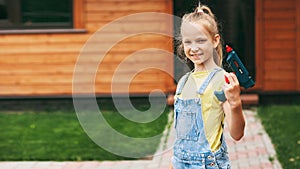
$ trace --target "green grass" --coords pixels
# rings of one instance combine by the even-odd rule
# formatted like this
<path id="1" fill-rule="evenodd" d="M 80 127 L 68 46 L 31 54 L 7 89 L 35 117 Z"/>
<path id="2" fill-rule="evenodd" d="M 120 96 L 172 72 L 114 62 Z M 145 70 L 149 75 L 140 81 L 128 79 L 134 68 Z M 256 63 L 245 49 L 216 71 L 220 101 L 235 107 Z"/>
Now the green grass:
<path id="1" fill-rule="evenodd" d="M 43 107 L 44 106 L 35 104 L 32 106 L 23 106 L 27 109 L 21 108 L 16 110 L 13 105 L 12 110 L 7 109 L 3 110 L 0 110 L 0 161 L 33 160 L 38 160 L 43 161 L 48 160 L 61 161 L 65 161 L 69 160 L 73 161 L 90 160 L 115 160 L 130 159 L 115 155 L 106 151 L 97 145 L 85 134 L 78 120 L 75 112 L 71 105 L 65 106 L 63 105 L 53 108 L 53 106 Z M 109 103 L 101 110 L 105 118 L 114 129 L 121 133 L 135 137 L 147 137 L 159 134 L 163 131 L 168 122 L 168 108 L 166 108 L 164 113 L 158 118 L 150 123 L 142 124 L 130 121 L 121 116 Z M 154 153 L 159 144 L 160 140 L 158 140 L 152 145 L 146 145 L 142 147 L 134 147 L 138 149 L 146 149 L 147 152 Z M 144 110 L 148 108 L 149 106 L 147 102 L 140 102 L 136 105 L 138 109 Z M 22 107 L 21 103 L 18 107 Z"/>
<path id="2" fill-rule="evenodd" d="M 277 152 L 277 156 L 284 169 L 296 169 L 300 168 L 300 106 L 292 105 L 287 106 L 279 105 L 274 105 L 272 106 L 263 106 L 258 109 L 258 113 L 267 132 L 270 136 Z"/>

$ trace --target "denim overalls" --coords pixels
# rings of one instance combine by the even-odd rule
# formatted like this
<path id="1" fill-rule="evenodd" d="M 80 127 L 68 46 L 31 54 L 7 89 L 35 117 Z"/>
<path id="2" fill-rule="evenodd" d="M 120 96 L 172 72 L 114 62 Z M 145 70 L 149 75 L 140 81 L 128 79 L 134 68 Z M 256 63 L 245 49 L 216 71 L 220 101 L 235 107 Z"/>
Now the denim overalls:
<path id="1" fill-rule="evenodd" d="M 176 134 L 177 137 L 174 146 L 174 150 L 172 160 L 173 168 L 176 169 L 226 169 L 230 168 L 230 164 L 227 151 L 227 147 L 223 135 L 221 141 L 222 143 L 220 149 L 215 152 L 212 152 L 209 144 L 205 134 L 204 123 L 202 117 L 201 98 L 187 99 L 176 98 L 174 105 L 174 118 Z M 218 71 L 222 70 L 221 68 L 217 68 L 212 71 L 205 80 L 201 86 L 198 90 L 198 94 L 202 95 L 213 77 Z M 180 95 L 183 88 L 188 78 L 191 73 L 190 72 L 185 75 L 180 80 L 176 91 L 176 95 Z"/>

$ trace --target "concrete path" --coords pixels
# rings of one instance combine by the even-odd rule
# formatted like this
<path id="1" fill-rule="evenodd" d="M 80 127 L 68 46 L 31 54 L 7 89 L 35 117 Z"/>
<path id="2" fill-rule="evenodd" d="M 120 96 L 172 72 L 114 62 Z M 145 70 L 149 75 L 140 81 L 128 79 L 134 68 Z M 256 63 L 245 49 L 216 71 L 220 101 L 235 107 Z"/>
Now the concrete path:
<path id="1" fill-rule="evenodd" d="M 232 165 L 232 169 L 281 169 L 282 167 L 276 158 L 276 154 L 273 146 L 268 136 L 262 126 L 260 122 L 256 117 L 256 111 L 244 110 L 247 122 L 245 136 L 241 141 L 235 142 L 230 139 L 228 132 L 225 127 L 225 134 L 229 150 L 229 154 Z M 162 138 L 162 142 L 156 154 L 152 160 L 123 161 L 109 161 L 99 162 L 95 161 L 75 162 L 53 162 L 55 161 L 43 162 L 34 161 L 28 162 L 0 162 L 0 169 L 169 169 L 170 163 L 170 159 L 172 154 L 171 150 L 174 140 L 174 132 L 173 128 L 170 132 L 166 130 L 164 134 L 169 137 Z M 164 142 L 166 138 L 167 142 Z"/>

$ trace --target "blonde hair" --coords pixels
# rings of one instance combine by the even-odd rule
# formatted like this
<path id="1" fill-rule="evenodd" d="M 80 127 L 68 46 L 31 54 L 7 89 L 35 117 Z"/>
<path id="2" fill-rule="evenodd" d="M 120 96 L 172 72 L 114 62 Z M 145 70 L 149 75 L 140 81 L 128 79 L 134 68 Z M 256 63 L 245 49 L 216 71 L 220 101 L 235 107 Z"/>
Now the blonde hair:
<path id="1" fill-rule="evenodd" d="M 214 15 L 210 9 L 210 8 L 204 5 L 200 5 L 195 11 L 191 13 L 185 14 L 182 19 L 182 23 L 185 22 L 190 22 L 200 24 L 205 28 L 213 40 L 215 36 L 215 35 L 219 34 L 218 24 Z M 222 64 L 223 51 L 222 50 L 222 41 L 220 37 L 220 42 L 216 48 L 216 52 L 214 52 L 213 56 L 215 63 L 219 66 L 223 65 Z M 179 55 L 182 59 L 184 58 L 186 59 L 184 54 L 183 45 L 181 40 L 179 40 L 179 46 L 177 47 L 177 51 Z M 181 28 L 182 30 L 182 26 L 181 24 Z"/>

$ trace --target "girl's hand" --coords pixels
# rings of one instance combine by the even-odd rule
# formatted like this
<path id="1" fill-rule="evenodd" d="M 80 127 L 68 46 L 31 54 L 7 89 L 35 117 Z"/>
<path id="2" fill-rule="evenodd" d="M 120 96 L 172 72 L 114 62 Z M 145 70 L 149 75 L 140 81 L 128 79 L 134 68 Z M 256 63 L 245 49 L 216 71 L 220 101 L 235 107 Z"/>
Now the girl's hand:
<path id="1" fill-rule="evenodd" d="M 240 92 L 241 92 L 239 82 L 235 74 L 233 73 L 224 72 L 226 73 L 224 75 L 227 77 L 226 82 L 223 88 L 225 95 L 231 107 L 236 107 L 241 105 Z M 228 82 L 227 80 L 228 78 Z"/>
<path id="2" fill-rule="evenodd" d="M 226 71 L 224 75 L 228 78 L 228 83 L 226 82 L 223 88 L 227 101 L 223 103 L 223 108 L 226 115 L 226 120 L 228 124 L 230 134 L 233 139 L 238 141 L 242 138 L 244 134 L 245 122 L 244 116 L 242 110 L 242 102 L 240 96 L 240 92 L 241 92 L 239 83 L 237 78 L 235 74 L 233 73 L 227 73 Z"/>
<path id="3" fill-rule="evenodd" d="M 173 169 L 172 164 L 169 166 L 169 169 Z"/>

